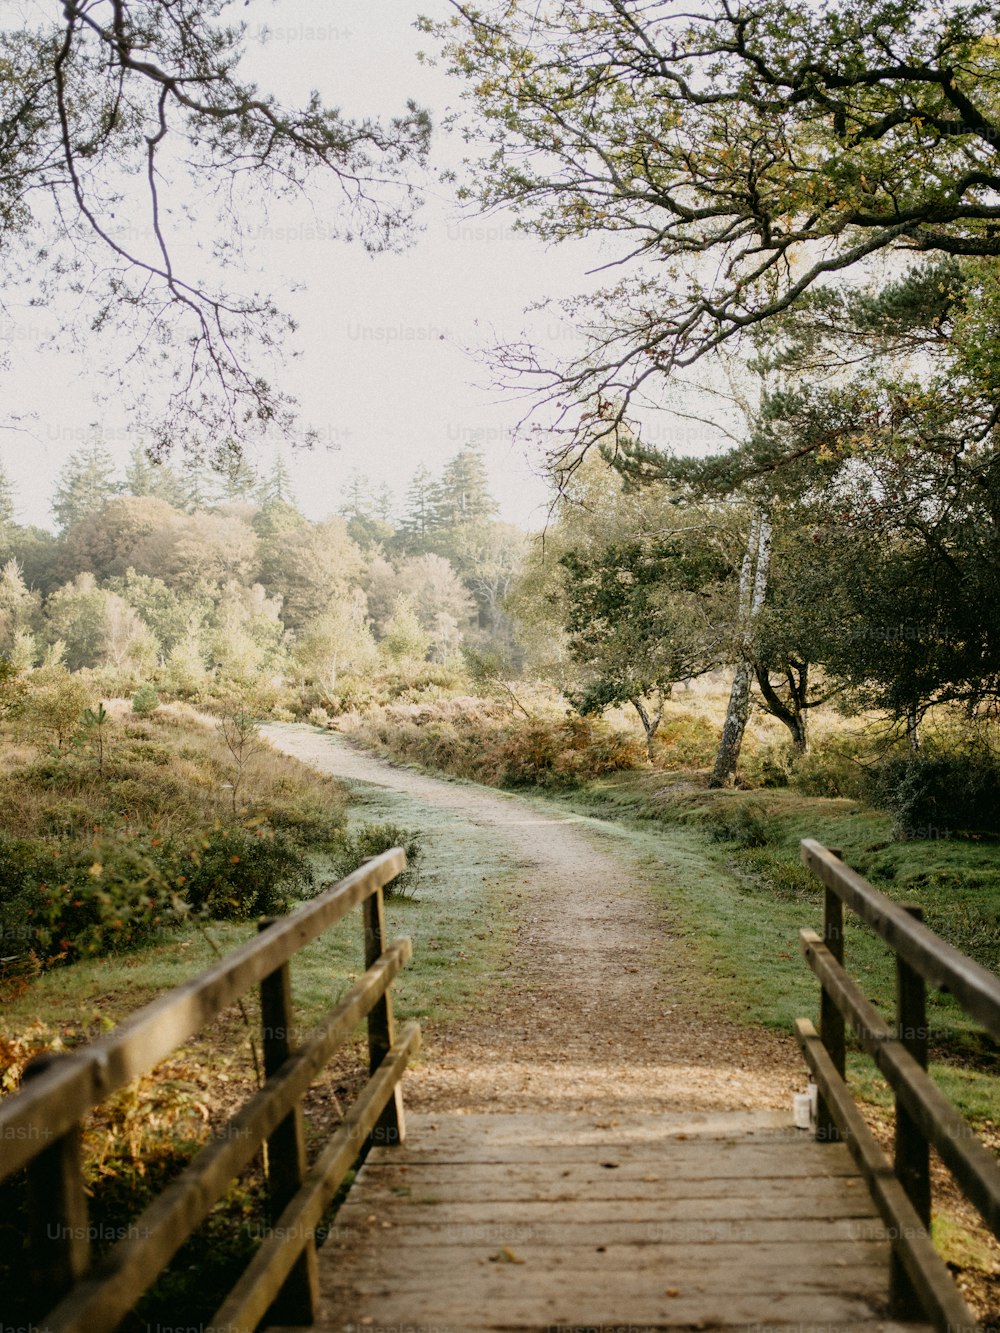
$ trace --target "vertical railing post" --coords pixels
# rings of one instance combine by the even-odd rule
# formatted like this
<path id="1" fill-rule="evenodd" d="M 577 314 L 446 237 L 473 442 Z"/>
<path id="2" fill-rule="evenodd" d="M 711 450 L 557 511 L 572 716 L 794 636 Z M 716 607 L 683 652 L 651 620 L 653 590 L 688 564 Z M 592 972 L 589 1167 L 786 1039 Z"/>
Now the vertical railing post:
<path id="1" fill-rule="evenodd" d="M 894 1169 L 923 1225 L 929 1230 L 931 1215 L 930 1147 L 922 1131 L 902 1104 L 897 1092 L 895 1100 L 895 1138 Z M 923 977 L 902 958 L 896 955 L 897 1036 L 904 1047 L 925 1070 L 928 1064 L 928 1036 L 926 1010 L 926 985 Z M 893 1250 L 890 1277 L 890 1303 L 895 1315 L 905 1318 L 923 1318 L 925 1313 L 909 1278 Z M 920 906 L 903 904 L 904 910 L 919 921 L 924 918 Z"/>
<path id="2" fill-rule="evenodd" d="M 391 1048 L 394 1040 L 394 1025 L 391 996 L 388 990 L 373 1005 L 368 1017 L 369 1068 L 373 1074 Z M 383 952 L 385 945 L 384 901 L 382 887 L 378 886 L 363 904 L 364 924 L 365 967 L 370 968 Z M 405 1123 L 401 1086 L 397 1083 L 387 1104 L 369 1139 L 371 1145 L 396 1145 L 405 1139 Z"/>
<path id="3" fill-rule="evenodd" d="M 41 1311 L 49 1309 L 88 1272 L 91 1259 L 87 1204 L 84 1183 L 82 1152 L 82 1126 L 78 1123 L 41 1150 L 27 1168 L 28 1188 L 28 1279 Z M 42 1075 L 67 1055 L 48 1051 L 34 1058 L 23 1070 L 23 1081 L 27 1082 Z M 38 1132 L 47 1137 L 44 1125 Z"/>
<path id="4" fill-rule="evenodd" d="M 821 990 L 820 1015 L 820 1036 L 830 1058 L 841 1079 L 846 1077 L 845 1022 L 841 1013 L 823 986 Z M 844 919 L 843 902 L 833 889 L 824 887 L 824 921 L 823 936 L 824 944 L 839 964 L 844 964 Z M 817 1105 L 816 1140 L 828 1142 L 840 1141 L 840 1131 L 821 1093 Z M 840 850 L 830 849 L 831 853 L 840 859 Z"/>
<path id="5" fill-rule="evenodd" d="M 303 1114 L 300 1100 L 267 1139 L 269 1221 L 273 1225 L 302 1184 L 307 1168 Z M 287 962 L 261 980 L 260 988 L 263 1057 L 265 1078 L 276 1072 L 292 1052 L 293 1013 L 289 964 Z M 319 1300 L 318 1270 L 315 1237 L 310 1234 L 300 1255 L 268 1313 L 267 1324 L 308 1325 L 315 1321 Z M 267 930 L 277 918 L 263 918 L 258 924 L 259 931 Z"/>

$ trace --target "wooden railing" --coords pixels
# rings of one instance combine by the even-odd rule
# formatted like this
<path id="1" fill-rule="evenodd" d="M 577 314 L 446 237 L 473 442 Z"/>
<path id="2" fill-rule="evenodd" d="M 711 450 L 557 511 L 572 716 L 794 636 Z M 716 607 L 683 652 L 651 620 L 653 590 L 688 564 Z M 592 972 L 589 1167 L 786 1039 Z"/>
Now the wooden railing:
<path id="1" fill-rule="evenodd" d="M 266 1315 L 273 1323 L 309 1324 L 315 1317 L 317 1303 L 316 1226 L 368 1142 L 396 1143 L 405 1135 L 399 1078 L 420 1041 L 419 1026 L 410 1023 L 395 1038 L 389 986 L 412 953 L 409 938 L 384 946 L 383 887 L 406 867 L 403 851 L 394 849 L 372 859 L 293 914 L 260 922 L 262 933 L 193 979 L 150 1003 L 103 1039 L 71 1053 L 41 1056 L 28 1068 L 22 1089 L 0 1105 L 0 1179 L 27 1168 L 29 1221 L 27 1278 L 50 1307 L 32 1318 L 49 1333 L 106 1333 L 130 1311 L 266 1141 L 269 1172 L 269 1225 L 265 1239 L 211 1324 L 229 1331 L 253 1330 Z M 95 1265 L 91 1261 L 81 1146 L 83 1118 L 99 1103 L 162 1060 L 256 984 L 260 988 L 265 1084 L 213 1137 Z M 294 1047 L 289 963 L 295 953 L 359 904 L 363 907 L 366 972 L 327 1013 L 308 1042 Z M 302 1098 L 329 1058 L 367 1015 L 370 1079 L 311 1168 L 306 1163 Z"/>
<path id="2" fill-rule="evenodd" d="M 818 1139 L 844 1139 L 866 1178 L 892 1244 L 890 1299 L 894 1314 L 909 1318 L 926 1316 L 939 1329 L 954 1333 L 979 1328 L 930 1238 L 931 1191 L 930 1146 L 934 1148 L 993 1233 L 1000 1236 L 1000 1164 L 927 1073 L 926 983 L 946 992 L 996 1040 L 1000 1040 L 1000 978 L 947 943 L 922 923 L 920 908 L 894 903 L 841 861 L 838 854 L 809 839 L 801 844 L 803 861 L 826 886 L 823 938 L 810 929 L 799 932 L 803 951 L 821 986 L 820 1033 L 804 1018 L 795 1022 L 796 1035 L 819 1091 Z M 897 982 L 896 1024 L 887 1023 L 844 969 L 843 909 L 845 904 L 888 944 L 896 958 Z M 894 1162 L 890 1164 L 852 1098 L 845 1081 L 845 1020 L 849 1021 L 863 1051 L 870 1055 L 895 1094 Z"/>

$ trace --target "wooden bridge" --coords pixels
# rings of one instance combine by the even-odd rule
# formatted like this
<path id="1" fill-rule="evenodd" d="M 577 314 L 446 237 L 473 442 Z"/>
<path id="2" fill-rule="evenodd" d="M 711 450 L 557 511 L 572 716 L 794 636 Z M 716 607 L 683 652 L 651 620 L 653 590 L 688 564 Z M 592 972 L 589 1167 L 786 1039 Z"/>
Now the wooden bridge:
<path id="1" fill-rule="evenodd" d="M 463 1330 L 576 1330 L 747 1329 L 886 1330 L 924 1326 L 956 1333 L 978 1327 L 929 1237 L 931 1145 L 995 1234 L 1000 1234 L 1000 1166 L 927 1076 L 926 983 L 943 989 L 1000 1041 L 1000 979 L 955 950 L 815 842 L 805 842 L 802 855 L 826 886 L 823 934 L 802 931 L 803 952 L 821 982 L 821 1030 L 799 1019 L 796 1034 L 820 1095 L 813 1134 L 776 1112 L 689 1113 L 602 1120 L 582 1114 L 419 1116 L 405 1133 L 400 1079 L 420 1040 L 417 1025 L 394 1029 L 389 985 L 410 956 L 409 940 L 384 941 L 382 889 L 406 864 L 398 849 L 373 859 L 292 916 L 261 923 L 261 934 L 204 973 L 147 1006 L 106 1038 L 70 1054 L 41 1057 L 28 1069 L 22 1090 L 0 1105 L 1 1179 L 25 1170 L 30 1203 L 25 1280 L 37 1295 L 31 1326 L 46 1333 L 110 1333 L 129 1313 L 238 1175 L 266 1145 L 271 1226 L 254 1258 L 203 1333 L 314 1327 L 327 1333 L 459 1333 Z M 81 1155 L 82 1121 L 94 1106 L 155 1065 L 253 986 L 259 986 L 266 1082 L 99 1261 L 91 1262 Z M 294 1044 L 289 962 L 297 951 L 357 906 L 362 908 L 367 970 L 306 1043 Z M 367 1016 L 370 1080 L 314 1163 L 306 1161 L 302 1098 L 327 1060 Z M 891 947 L 898 962 L 896 1024 L 887 1024 L 843 969 L 843 911 L 846 904 Z M 845 1019 L 896 1093 L 895 1161 L 889 1161 L 871 1134 L 844 1082 Z M 321 1248 L 316 1234 L 347 1173 L 364 1160 Z"/>

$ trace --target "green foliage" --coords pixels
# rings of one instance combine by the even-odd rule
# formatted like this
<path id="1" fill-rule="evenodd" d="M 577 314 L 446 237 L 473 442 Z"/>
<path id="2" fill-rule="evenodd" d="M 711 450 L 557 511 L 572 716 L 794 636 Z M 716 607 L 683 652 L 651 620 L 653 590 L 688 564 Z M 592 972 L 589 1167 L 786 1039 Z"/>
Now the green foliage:
<path id="1" fill-rule="evenodd" d="M 184 918 L 185 906 L 165 875 L 161 858 L 149 842 L 124 831 L 98 834 L 90 840 L 73 840 L 48 846 L 25 839 L 0 838 L 0 929 L 9 963 L 22 970 L 28 961 L 39 967 L 94 954 L 102 954 L 146 942 L 165 927 Z"/>
<path id="2" fill-rule="evenodd" d="M 705 824 L 713 841 L 731 844 L 740 849 L 765 847 L 775 839 L 775 830 L 765 807 L 758 802 L 742 801 L 721 801 L 710 806 L 704 817 Z"/>
<path id="3" fill-rule="evenodd" d="M 161 708 L 151 715 L 104 716 L 101 728 L 107 731 L 103 768 L 78 745 L 21 763 L 0 777 L 0 828 L 10 829 L 0 848 L 0 929 L 5 937 L 5 969 L 23 972 L 78 957 L 130 947 L 177 923 L 190 911 L 237 919 L 282 909 L 292 898 L 312 891 L 310 853 L 337 849 L 344 822 L 344 797 L 338 785 L 268 751 L 258 755 L 250 780 L 257 810 L 253 820 L 234 819 L 227 780 L 232 758 L 214 731 Z"/>
<path id="4" fill-rule="evenodd" d="M 52 509 L 60 530 L 65 533 L 69 528 L 89 515 L 96 514 L 111 497 L 118 493 L 121 488 L 115 477 L 115 464 L 108 450 L 95 443 L 72 454 L 61 472 L 52 504 Z"/>
<path id="5" fill-rule="evenodd" d="M 15 717 L 23 712 L 28 693 L 28 685 L 22 672 L 8 658 L 0 657 L 0 722 Z"/>
<path id="6" fill-rule="evenodd" d="M 341 834 L 331 858 L 335 878 L 342 878 L 356 869 L 363 859 L 377 855 L 394 847 L 401 847 L 406 855 L 407 868 L 384 888 L 384 898 L 411 897 L 418 883 L 423 852 L 423 845 L 420 833 L 389 822 L 368 822 Z"/>
<path id="7" fill-rule="evenodd" d="M 64 754 L 79 731 L 83 713 L 91 704 L 90 692 L 85 683 L 62 667 L 39 668 L 28 678 L 28 690 L 20 717 L 21 728 L 29 737 L 49 743 L 59 754 Z"/>
<path id="8" fill-rule="evenodd" d="M 149 684 L 143 684 L 135 693 L 132 699 L 132 712 L 141 716 L 147 716 L 155 712 L 160 706 L 159 696 L 155 688 Z"/>
<path id="9" fill-rule="evenodd" d="M 291 898 L 306 896 L 313 889 L 314 879 L 311 863 L 286 835 L 263 826 L 251 827 L 234 826 L 212 830 L 199 844 L 177 857 L 175 863 L 185 867 L 185 873 L 176 877 L 182 884 L 185 899 L 192 908 L 212 918 L 243 920 L 287 911 Z"/>
<path id="10" fill-rule="evenodd" d="M 1000 759 L 991 751 L 980 748 L 975 750 L 947 751 L 928 750 L 915 754 L 896 754 L 885 759 L 870 775 L 865 788 L 867 798 L 894 816 L 896 836 L 901 839 L 945 839 L 971 833 L 1000 835 Z"/>

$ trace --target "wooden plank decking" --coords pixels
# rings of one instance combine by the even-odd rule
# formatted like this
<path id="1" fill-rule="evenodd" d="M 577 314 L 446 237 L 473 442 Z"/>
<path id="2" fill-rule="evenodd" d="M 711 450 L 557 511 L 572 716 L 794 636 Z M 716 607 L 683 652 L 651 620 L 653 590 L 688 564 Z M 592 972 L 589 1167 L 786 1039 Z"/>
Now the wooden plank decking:
<path id="1" fill-rule="evenodd" d="M 774 1111 L 643 1117 L 617 1123 L 583 1115 L 412 1115 L 405 1145 L 371 1153 L 319 1254 L 322 1306 L 316 1328 L 324 1333 L 465 1333 L 474 1330 L 613 1330 L 765 1328 L 889 1330 L 903 1327 L 886 1318 L 889 1247 L 864 1184 L 843 1145 L 819 1145 Z"/>

